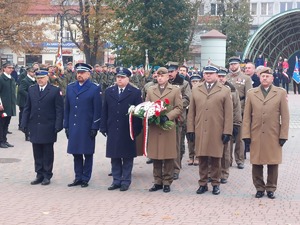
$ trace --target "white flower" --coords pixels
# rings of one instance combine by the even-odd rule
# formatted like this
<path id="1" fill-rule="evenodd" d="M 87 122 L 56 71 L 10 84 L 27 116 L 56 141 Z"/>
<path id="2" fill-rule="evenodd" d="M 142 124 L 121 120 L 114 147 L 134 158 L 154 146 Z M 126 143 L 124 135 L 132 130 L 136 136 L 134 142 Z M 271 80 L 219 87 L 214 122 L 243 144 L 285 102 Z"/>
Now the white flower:
<path id="1" fill-rule="evenodd" d="M 134 105 L 131 105 L 128 110 L 128 114 L 129 114 L 134 111 L 135 107 Z"/>

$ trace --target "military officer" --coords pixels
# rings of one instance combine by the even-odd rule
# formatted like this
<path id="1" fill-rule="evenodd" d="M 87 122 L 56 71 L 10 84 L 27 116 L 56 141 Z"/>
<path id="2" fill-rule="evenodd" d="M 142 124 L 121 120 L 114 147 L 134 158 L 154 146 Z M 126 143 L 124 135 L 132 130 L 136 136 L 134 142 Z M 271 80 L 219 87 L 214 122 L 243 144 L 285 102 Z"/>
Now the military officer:
<path id="1" fill-rule="evenodd" d="M 156 191 L 162 189 L 166 193 L 171 191 L 170 186 L 173 181 L 174 165 L 174 161 L 177 157 L 177 153 L 176 142 L 171 140 L 176 140 L 176 127 L 174 127 L 170 130 L 165 131 L 158 126 L 154 124 L 149 124 L 148 149 L 148 157 L 153 159 L 153 167 L 154 185 L 148 190 L 151 192 Z M 168 83 L 169 78 L 168 71 L 165 67 L 160 67 L 157 72 L 157 80 L 158 84 L 150 87 L 147 92 L 146 101 L 154 102 L 158 100 L 162 100 L 167 99 L 170 101 L 170 107 L 167 114 L 161 118 L 161 124 L 169 120 L 175 121 L 176 118 L 181 114 L 182 110 L 182 100 L 180 88 L 177 87 Z"/>
<path id="2" fill-rule="evenodd" d="M 195 154 L 195 142 L 193 141 L 187 140 L 189 152 L 189 156 L 188 165 L 192 165 L 197 166 L 199 165 L 199 161 Z M 192 86 L 193 87 L 197 86 L 201 81 L 201 76 L 195 73 L 190 77 L 190 81 Z M 187 108 L 187 113 L 188 111 L 188 106 Z"/>
<path id="3" fill-rule="evenodd" d="M 261 70 L 260 77 L 261 85 L 248 91 L 244 113 L 242 132 L 242 137 L 245 142 L 251 146 L 250 157 L 250 161 L 252 165 L 252 175 L 253 183 L 257 191 L 255 197 L 259 198 L 263 197 L 266 190 L 268 198 L 272 199 L 276 198 L 274 192 L 277 190 L 278 166 L 282 161 L 282 147 L 288 139 L 289 123 L 289 112 L 287 100 L 287 92 L 282 88 L 272 85 L 273 79 L 273 72 L 270 68 L 266 67 Z M 267 183 L 264 182 L 263 171 L 263 166 L 267 164 Z"/>
<path id="4" fill-rule="evenodd" d="M 199 158 L 199 175 L 200 173 L 199 187 L 196 193 L 202 194 L 209 190 L 207 186 L 208 180 L 209 160 L 210 158 L 210 173 L 213 189 L 212 193 L 216 195 L 220 194 L 220 188 L 219 188 L 221 173 L 221 159 L 223 155 L 223 145 L 229 142 L 233 127 L 233 110 L 230 90 L 222 84 L 218 82 L 218 75 L 217 77 L 218 68 L 211 65 L 205 66 L 203 72 L 205 81 L 192 89 L 192 93 L 190 103 L 187 120 L 187 138 L 191 141 L 195 141 L 196 150 L 196 154 Z"/>
<path id="5" fill-rule="evenodd" d="M 112 183 L 108 190 L 120 189 L 120 191 L 127 191 L 131 183 L 131 175 L 134 159 L 137 155 L 135 140 L 132 140 L 130 136 L 128 109 L 131 105 L 137 105 L 142 102 L 141 91 L 129 84 L 129 79 L 131 72 L 126 68 L 121 67 L 117 68 L 116 85 L 108 88 L 105 93 L 100 128 L 100 132 L 105 136 L 107 136 L 106 153 L 106 157 L 111 158 L 111 168 L 113 179 Z M 142 129 L 142 120 L 134 116 L 133 121 L 133 129 L 134 139 L 138 136 Z"/>
<path id="6" fill-rule="evenodd" d="M 7 62 L 2 65 L 3 72 L 0 76 L 0 148 L 2 148 L 15 147 L 7 141 L 8 125 L 9 127 L 10 121 L 12 116 L 16 116 L 16 84 L 14 79 L 12 78 L 11 73 L 13 70 L 13 65 L 9 62 Z"/>
<path id="7" fill-rule="evenodd" d="M 229 64 L 229 73 L 227 77 L 227 81 L 233 85 L 235 87 L 239 94 L 241 106 L 241 112 L 243 116 L 243 113 L 247 91 L 252 88 L 252 81 L 250 77 L 246 75 L 245 75 L 241 72 L 240 63 L 241 61 L 239 57 L 233 57 L 229 58 L 228 62 Z M 245 151 L 244 144 L 241 138 L 241 134 L 240 129 L 235 139 L 234 155 L 237 166 L 240 169 L 244 169 Z M 231 143 L 231 147 L 233 150 L 233 143 Z M 233 160 L 232 158 L 231 162 L 231 164 Z"/>
<path id="8" fill-rule="evenodd" d="M 29 138 L 32 143 L 36 176 L 36 179 L 31 182 L 31 185 L 41 184 L 44 185 L 48 185 L 53 175 L 54 150 L 53 146 L 57 139 L 57 133 L 63 129 L 63 100 L 59 88 L 48 83 L 49 78 L 47 71 L 36 71 L 37 85 L 30 86 L 28 90 L 28 99 L 24 108 L 21 125 L 22 131 L 29 134 Z"/>
<path id="9" fill-rule="evenodd" d="M 66 79 L 66 83 L 67 85 L 72 82 L 76 81 L 76 75 L 74 71 L 73 64 L 72 62 L 68 62 L 67 64 L 67 68 L 64 72 L 64 78 Z"/>
<path id="10" fill-rule="evenodd" d="M 83 63 L 77 63 L 75 67 L 77 74 L 77 81 L 68 85 L 65 101 L 65 107 L 64 126 L 67 138 L 68 138 L 68 147 L 67 151 L 69 154 L 73 154 L 74 160 L 74 164 L 75 180 L 71 183 L 67 185 L 70 187 L 80 185 L 84 188 L 87 187 L 92 174 L 93 158 L 95 147 L 95 139 L 100 123 L 101 110 L 102 104 L 100 87 L 89 80 L 92 67 L 90 65 Z"/>
<path id="11" fill-rule="evenodd" d="M 237 135 L 239 129 L 242 122 L 241 108 L 239 95 L 237 91 L 233 85 L 226 80 L 227 73 L 227 69 L 222 67 L 219 67 L 218 76 L 218 81 L 224 85 L 230 88 L 231 92 L 232 99 L 233 105 L 233 132 L 230 141 L 232 142 L 233 140 Z M 231 158 L 230 157 L 232 154 L 232 150 L 230 147 L 230 143 L 226 143 L 228 144 L 224 144 L 224 148 L 223 155 L 221 161 L 221 168 L 222 166 L 221 174 L 221 178 L 220 182 L 224 184 L 227 183 L 227 180 L 229 176 L 229 170 Z"/>
<path id="12" fill-rule="evenodd" d="M 183 101 L 183 109 L 181 115 L 178 117 L 177 122 L 177 152 L 177 159 L 176 159 L 174 164 L 175 168 L 174 173 L 174 180 L 178 180 L 180 172 L 181 168 L 181 163 L 183 155 L 185 152 L 185 145 L 184 143 L 186 131 L 186 110 L 190 100 L 191 90 L 189 83 L 189 82 L 179 75 L 178 68 L 178 63 L 176 62 L 168 62 L 167 65 L 168 65 L 169 81 L 172 85 L 178 86 L 180 88 Z"/>
<path id="13" fill-rule="evenodd" d="M 19 86 L 18 88 L 17 99 L 17 103 L 19 107 L 19 128 L 21 127 L 22 115 L 27 99 L 28 94 L 28 90 L 30 86 L 35 84 L 36 83 L 35 76 L 35 70 L 33 67 L 29 67 L 27 70 L 27 76 L 21 81 Z M 25 133 L 25 140 L 29 142 L 29 138 L 28 133 Z"/>

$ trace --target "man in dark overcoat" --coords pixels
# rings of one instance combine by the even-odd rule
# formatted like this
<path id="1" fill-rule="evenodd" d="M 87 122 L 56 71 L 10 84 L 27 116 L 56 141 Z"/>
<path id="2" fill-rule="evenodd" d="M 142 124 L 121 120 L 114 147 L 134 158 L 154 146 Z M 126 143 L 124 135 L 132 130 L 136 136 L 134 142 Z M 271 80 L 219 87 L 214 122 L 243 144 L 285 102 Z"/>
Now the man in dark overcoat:
<path id="1" fill-rule="evenodd" d="M 50 184 L 50 180 L 54 174 L 52 173 L 54 158 L 54 143 L 57 139 L 57 133 L 63 129 L 63 100 L 60 94 L 60 89 L 48 83 L 48 71 L 36 71 L 37 85 L 29 86 L 28 93 L 28 98 L 25 106 L 23 112 L 21 124 L 21 128 L 25 134 L 28 132 L 31 143 L 32 142 L 34 161 L 36 175 L 36 179 L 30 183 L 33 185 L 40 184 L 45 185 Z"/>
<path id="2" fill-rule="evenodd" d="M 15 80 L 11 77 L 11 73 L 13 70 L 13 65 L 8 62 L 3 64 L 3 72 L 0 76 L 0 148 L 3 148 L 14 147 L 12 144 L 8 143 L 7 138 L 8 128 L 12 116 L 16 116 L 16 85 Z"/>
<path id="3" fill-rule="evenodd" d="M 105 94 L 100 127 L 100 131 L 105 137 L 107 134 L 106 157 L 111 158 L 113 182 L 107 190 L 114 190 L 120 188 L 120 191 L 127 191 L 131 183 L 131 174 L 133 166 L 134 157 L 137 156 L 135 140 L 132 140 L 130 136 L 129 119 L 128 110 L 131 105 L 137 105 L 142 102 L 141 91 L 129 84 L 129 77 L 131 76 L 131 72 L 126 68 L 119 67 L 121 68 L 117 68 L 116 84 L 105 91 Z M 142 120 L 135 117 L 133 119 L 133 131 L 134 137 L 137 137 L 142 128 Z"/>
<path id="4" fill-rule="evenodd" d="M 30 86 L 35 84 L 36 83 L 35 76 L 35 69 L 31 67 L 29 68 L 28 68 L 26 77 L 21 81 L 20 80 L 20 84 L 18 88 L 17 99 L 17 103 L 19 107 L 19 129 L 21 125 L 23 111 L 26 103 L 28 94 L 28 90 Z M 25 140 L 28 141 L 29 139 L 28 133 L 25 133 Z"/>
<path id="5" fill-rule="evenodd" d="M 68 138 L 68 146 L 67 151 L 69 154 L 73 154 L 74 160 L 74 164 L 75 180 L 71 183 L 67 185 L 70 187 L 80 185 L 83 187 L 87 187 L 92 174 L 93 158 L 95 147 L 95 138 L 99 129 L 102 104 L 101 97 L 101 88 L 90 80 L 91 66 L 84 63 L 78 63 L 74 66 L 77 72 L 77 80 L 67 86 L 65 101 L 65 107 L 64 126 L 67 138 Z"/>

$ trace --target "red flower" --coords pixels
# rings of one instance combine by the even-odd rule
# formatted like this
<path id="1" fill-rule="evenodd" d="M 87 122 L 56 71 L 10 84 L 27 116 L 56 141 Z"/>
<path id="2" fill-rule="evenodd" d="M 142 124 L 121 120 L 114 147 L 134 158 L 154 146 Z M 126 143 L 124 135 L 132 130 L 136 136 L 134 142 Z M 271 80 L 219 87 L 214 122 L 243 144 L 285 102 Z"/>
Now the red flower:
<path id="1" fill-rule="evenodd" d="M 170 103 L 169 99 L 165 98 L 167 99 L 164 100 L 167 105 L 171 104 Z"/>
<path id="2" fill-rule="evenodd" d="M 155 116 L 158 117 L 160 116 L 160 112 L 159 111 L 155 111 Z"/>
<path id="3" fill-rule="evenodd" d="M 155 103 L 160 105 L 161 104 L 161 100 L 157 100 L 156 102 L 155 100 Z"/>

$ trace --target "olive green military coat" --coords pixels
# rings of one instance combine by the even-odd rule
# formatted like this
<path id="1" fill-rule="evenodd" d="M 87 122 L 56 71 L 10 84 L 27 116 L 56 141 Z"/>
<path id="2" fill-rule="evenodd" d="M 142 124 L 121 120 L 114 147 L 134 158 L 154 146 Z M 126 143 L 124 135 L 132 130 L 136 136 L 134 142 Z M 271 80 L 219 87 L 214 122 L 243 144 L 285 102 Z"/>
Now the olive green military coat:
<path id="1" fill-rule="evenodd" d="M 265 99 L 260 86 L 252 89 L 248 91 L 246 101 L 243 120 L 242 131 L 242 138 L 251 138 L 250 153 L 250 163 L 260 165 L 267 164 L 280 164 L 282 161 L 282 148 L 279 144 L 279 139 L 288 139 L 289 121 L 289 112 L 287 100 L 287 94 L 285 90 L 281 88 L 272 85 L 268 94 Z"/>
<path id="2" fill-rule="evenodd" d="M 226 134 L 231 135 L 233 128 L 233 106 L 230 89 L 217 81 L 208 94 L 205 82 L 192 88 L 192 94 L 190 98 L 190 104 L 187 119 L 187 132 L 195 132 L 195 150 L 196 156 L 207 156 L 221 158 L 223 154 L 223 149 L 222 134 Z"/>
<path id="3" fill-rule="evenodd" d="M 161 160 L 166 159 L 173 159 L 177 158 L 176 141 L 176 125 L 170 130 L 166 130 L 161 129 L 158 125 L 151 124 L 149 125 L 148 142 L 148 147 L 147 149 L 149 158 Z M 154 102 L 158 100 L 163 100 L 167 98 L 170 102 L 170 108 L 167 114 L 166 114 L 169 119 L 175 122 L 175 119 L 182 113 L 183 106 L 180 88 L 179 88 L 168 83 L 163 93 L 161 94 L 159 89 L 158 84 L 153 86 L 149 87 L 147 94 L 146 101 Z"/>

